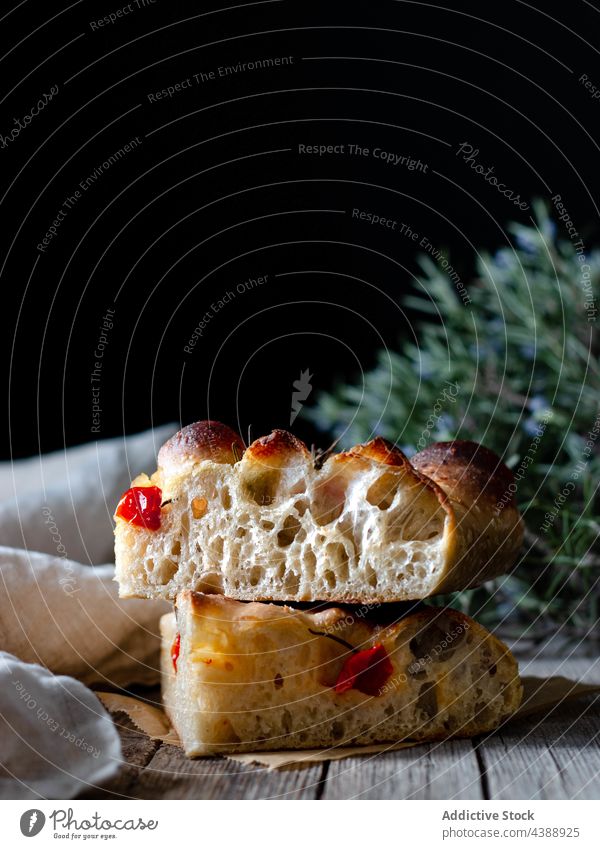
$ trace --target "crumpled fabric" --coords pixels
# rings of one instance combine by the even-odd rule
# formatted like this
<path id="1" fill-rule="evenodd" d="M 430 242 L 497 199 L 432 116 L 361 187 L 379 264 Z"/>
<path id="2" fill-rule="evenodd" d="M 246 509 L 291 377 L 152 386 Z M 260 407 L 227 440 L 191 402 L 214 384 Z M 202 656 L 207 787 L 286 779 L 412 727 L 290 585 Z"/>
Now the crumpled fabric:
<path id="1" fill-rule="evenodd" d="M 159 682 L 159 617 L 170 608 L 165 602 L 118 598 L 118 588 L 113 579 L 113 513 L 120 495 L 139 472 L 153 472 L 159 447 L 177 428 L 173 424 L 137 435 L 102 441 L 40 457 L 0 465 L 0 798 L 71 798 L 118 772 L 121 757 L 118 733 L 108 715 L 87 684 L 126 688 L 132 684 L 150 685 Z"/>
<path id="2" fill-rule="evenodd" d="M 73 678 L 54 674 L 41 666 L 22 662 L 5 652 L 0 652 L 0 684 L 1 692 L 0 735 L 2 751 L 0 766 L 0 799 L 55 798 L 70 799 L 86 788 L 92 788 L 113 775 L 119 768 L 121 761 L 120 741 L 112 720 L 92 691 Z"/>

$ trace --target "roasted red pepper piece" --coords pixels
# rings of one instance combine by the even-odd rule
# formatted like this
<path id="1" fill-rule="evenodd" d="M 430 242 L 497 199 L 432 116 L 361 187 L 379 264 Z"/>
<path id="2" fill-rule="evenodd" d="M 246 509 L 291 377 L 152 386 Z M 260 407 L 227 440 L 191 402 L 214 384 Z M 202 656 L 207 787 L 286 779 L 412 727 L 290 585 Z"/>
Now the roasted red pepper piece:
<path id="1" fill-rule="evenodd" d="M 177 633 L 172 644 L 171 649 L 171 657 L 175 674 L 177 671 L 177 663 L 180 652 L 181 635 Z"/>
<path id="2" fill-rule="evenodd" d="M 160 528 L 161 516 L 162 490 L 156 486 L 147 487 L 132 487 L 124 493 L 117 507 L 116 515 L 131 524 L 153 530 Z"/>
<path id="3" fill-rule="evenodd" d="M 346 659 L 338 677 L 335 687 L 336 693 L 343 693 L 351 689 L 356 689 L 367 695 L 377 696 L 393 672 L 393 667 L 386 650 L 382 644 L 377 644 L 371 648 L 355 652 Z"/>

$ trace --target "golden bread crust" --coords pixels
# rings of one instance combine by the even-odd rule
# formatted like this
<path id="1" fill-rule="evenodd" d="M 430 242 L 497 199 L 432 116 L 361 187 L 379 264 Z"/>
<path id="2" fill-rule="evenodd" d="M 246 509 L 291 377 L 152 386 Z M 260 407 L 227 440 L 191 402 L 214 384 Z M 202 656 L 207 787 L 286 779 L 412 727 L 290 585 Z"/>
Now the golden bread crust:
<path id="1" fill-rule="evenodd" d="M 510 505 L 515 507 L 515 501 L 509 486 L 514 483 L 514 475 L 494 452 L 482 445 L 471 441 L 457 440 L 455 441 L 433 443 L 412 457 L 412 465 L 440 485 L 453 498 L 464 503 L 469 503 L 476 499 L 485 498 L 497 503 L 505 493 L 511 495 Z"/>
<path id="2" fill-rule="evenodd" d="M 448 549 L 453 561 L 453 568 L 442 575 L 434 592 L 448 592 L 476 586 L 501 574 L 514 562 L 523 541 L 524 527 L 513 495 L 514 475 L 494 452 L 475 442 L 458 440 L 451 442 L 441 442 L 430 445 L 411 459 L 413 466 L 442 489 L 447 495 L 453 510 L 454 521 L 448 535 Z M 506 503 L 501 511 L 497 505 L 504 498 Z"/>
<path id="3" fill-rule="evenodd" d="M 232 464 L 239 460 L 245 449 L 244 443 L 239 435 L 229 427 L 217 421 L 205 420 L 185 426 L 166 442 L 161 448 L 158 455 L 158 467 L 166 472 L 176 469 L 178 465 L 185 465 L 207 460 L 220 464 Z"/>
<path id="4" fill-rule="evenodd" d="M 255 460 L 263 463 L 270 467 L 278 467 L 295 459 L 308 460 L 311 455 L 304 443 L 288 431 L 280 429 L 275 429 L 269 435 L 261 437 L 254 441 L 247 449 L 244 456 L 245 460 Z"/>

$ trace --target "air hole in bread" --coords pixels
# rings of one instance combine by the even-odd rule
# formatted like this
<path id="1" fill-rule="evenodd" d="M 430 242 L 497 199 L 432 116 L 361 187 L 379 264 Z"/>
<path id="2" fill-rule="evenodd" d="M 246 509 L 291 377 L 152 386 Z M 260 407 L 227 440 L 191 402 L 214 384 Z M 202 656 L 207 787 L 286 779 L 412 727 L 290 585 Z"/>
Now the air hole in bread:
<path id="1" fill-rule="evenodd" d="M 175 556 L 179 556 L 181 553 L 181 544 L 179 540 L 175 540 L 172 545 L 171 550 L 171 554 Z"/>
<path id="2" fill-rule="evenodd" d="M 436 502 L 434 509 L 432 503 L 430 494 L 415 493 L 415 497 L 411 499 L 409 494 L 405 492 L 397 505 L 388 513 L 388 522 L 384 540 L 385 545 L 395 541 L 425 541 L 441 534 L 443 529 L 445 513 L 442 507 Z"/>
<path id="3" fill-rule="evenodd" d="M 303 566 L 308 580 L 312 580 L 315 574 L 317 559 L 312 549 L 308 548 L 303 552 Z"/>
<path id="4" fill-rule="evenodd" d="M 326 547 L 325 551 L 327 560 L 335 570 L 337 576 L 336 580 L 347 580 L 348 574 L 348 556 L 345 548 L 342 543 L 329 543 Z"/>
<path id="5" fill-rule="evenodd" d="M 353 546 L 355 545 L 354 532 L 354 527 L 352 519 L 350 515 L 342 516 L 337 524 L 337 530 L 347 538 L 351 542 Z"/>
<path id="6" fill-rule="evenodd" d="M 429 624 L 419 630 L 409 642 L 409 649 L 417 660 L 429 661 L 436 645 L 438 644 L 443 633 L 435 624 Z"/>
<path id="7" fill-rule="evenodd" d="M 433 718 L 437 713 L 438 709 L 437 704 L 437 700 L 435 690 L 435 684 L 432 682 L 426 682 L 420 686 L 417 702 L 417 706 L 425 715 L 429 719 Z"/>
<path id="8" fill-rule="evenodd" d="M 149 572 L 153 572 L 155 564 L 154 565 L 154 561 L 152 558 L 148 558 L 145 565 L 146 567 L 146 571 Z"/>
<path id="9" fill-rule="evenodd" d="M 335 574 L 331 569 L 326 569 L 323 574 L 324 579 L 328 587 L 331 589 L 335 588 L 337 582 Z"/>
<path id="10" fill-rule="evenodd" d="M 334 739 L 341 739 L 344 734 L 344 724 L 339 721 L 333 721 L 331 728 L 331 732 Z"/>
<path id="11" fill-rule="evenodd" d="M 402 550 L 396 554 L 394 558 L 394 561 L 398 567 L 404 566 L 407 562 L 409 558 L 409 554 L 406 550 Z"/>
<path id="12" fill-rule="evenodd" d="M 303 516 L 309 506 L 307 502 L 303 500 L 299 500 L 294 503 L 294 508 L 297 512 L 299 516 Z"/>
<path id="13" fill-rule="evenodd" d="M 188 535 L 190 526 L 190 520 L 189 515 L 186 511 L 181 514 L 181 531 L 184 536 Z"/>
<path id="14" fill-rule="evenodd" d="M 167 584 L 173 577 L 177 571 L 178 567 L 177 563 L 167 558 L 163 558 L 155 572 L 156 577 L 161 584 Z"/>
<path id="15" fill-rule="evenodd" d="M 224 509 L 229 510 L 231 506 L 231 498 L 230 493 L 228 487 L 224 486 L 221 490 L 220 497 L 221 503 Z"/>
<path id="16" fill-rule="evenodd" d="M 381 510 L 387 510 L 391 505 L 394 499 L 400 482 L 399 476 L 391 474 L 384 474 L 375 481 L 369 488 L 366 495 L 367 501 Z"/>
<path id="17" fill-rule="evenodd" d="M 409 647 L 414 656 L 427 662 L 442 662 L 451 659 L 459 642 L 465 637 L 465 629 L 460 629 L 440 616 L 438 622 L 433 622 L 416 634 L 409 643 Z"/>
<path id="18" fill-rule="evenodd" d="M 406 540 L 421 540 L 424 536 L 428 536 L 431 532 L 427 524 L 424 512 L 420 510 L 415 510 L 410 513 L 407 521 L 403 524 L 401 532 L 401 537 Z"/>
<path id="19" fill-rule="evenodd" d="M 311 512 L 314 520 L 317 525 L 324 526 L 329 524 L 339 518 L 344 509 L 346 494 L 346 481 L 340 475 L 326 479 L 315 486 L 313 502 L 311 506 Z"/>
<path id="20" fill-rule="evenodd" d="M 296 533 L 295 541 L 299 543 L 303 542 L 306 538 L 307 534 L 304 528 L 300 528 L 297 534 Z"/>
<path id="21" fill-rule="evenodd" d="M 282 717 L 281 716 L 283 729 L 286 734 L 290 733 L 292 729 L 292 719 L 290 711 L 287 708 L 283 710 Z"/>
<path id="22" fill-rule="evenodd" d="M 220 561 L 223 557 L 224 541 L 222 537 L 218 536 L 215 537 L 210 546 L 211 555 L 214 560 L 218 560 Z"/>
<path id="23" fill-rule="evenodd" d="M 479 700 L 475 703 L 474 708 L 474 716 L 478 722 L 485 722 L 489 718 L 490 714 L 490 708 L 491 706 L 484 701 Z"/>
<path id="24" fill-rule="evenodd" d="M 251 568 L 249 575 L 249 582 L 252 587 L 256 587 L 259 583 L 263 576 L 263 571 L 261 567 L 256 565 Z"/>
<path id="25" fill-rule="evenodd" d="M 277 542 L 280 547 L 287 547 L 293 542 L 301 526 L 297 517 L 289 514 L 285 519 L 280 530 L 277 535 Z"/>
<path id="26" fill-rule="evenodd" d="M 199 519 L 203 517 L 207 511 L 208 503 L 205 497 L 194 497 L 191 502 L 192 514 L 195 519 Z"/>
<path id="27" fill-rule="evenodd" d="M 265 521 L 261 521 L 261 528 L 264 530 L 269 531 L 273 530 L 275 526 L 273 522 L 268 520 L 263 520 Z"/>
<path id="28" fill-rule="evenodd" d="M 288 572 L 285 576 L 284 584 L 286 590 L 290 595 L 294 595 L 298 593 L 299 589 L 300 582 L 300 578 L 298 574 L 294 572 Z"/>
<path id="29" fill-rule="evenodd" d="M 307 487 L 305 479 L 301 479 L 291 487 L 289 491 L 290 495 L 294 495 L 301 494 L 305 492 Z"/>
<path id="30" fill-rule="evenodd" d="M 370 562 L 367 562 L 365 569 L 366 577 L 368 585 L 373 588 L 377 587 L 378 580 L 376 572 L 373 566 Z"/>
<path id="31" fill-rule="evenodd" d="M 235 534 L 236 538 L 242 538 L 246 536 L 247 532 L 246 528 L 242 527 L 238 527 Z"/>
<path id="32" fill-rule="evenodd" d="M 198 582 L 198 591 L 209 595 L 212 594 L 222 594 L 224 589 L 223 584 L 223 576 L 219 573 L 209 573 L 204 576 L 202 580 Z"/>
<path id="33" fill-rule="evenodd" d="M 445 514 L 440 505 L 432 515 L 427 505 L 413 504 L 410 510 L 393 521 L 392 525 L 395 530 L 398 522 L 397 533 L 397 538 L 403 540 L 426 541 L 442 534 L 445 518 Z"/>
<path id="34" fill-rule="evenodd" d="M 264 506 L 272 504 L 275 500 L 281 476 L 281 470 L 269 469 L 248 474 L 242 482 L 242 490 L 245 496 L 260 506 Z"/>

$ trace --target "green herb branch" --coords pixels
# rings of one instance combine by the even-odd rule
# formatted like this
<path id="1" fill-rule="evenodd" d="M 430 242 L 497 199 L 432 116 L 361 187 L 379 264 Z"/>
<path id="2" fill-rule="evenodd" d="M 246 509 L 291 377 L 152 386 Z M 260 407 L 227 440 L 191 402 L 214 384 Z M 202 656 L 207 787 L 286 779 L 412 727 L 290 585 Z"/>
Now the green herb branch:
<path id="1" fill-rule="evenodd" d="M 479 441 L 498 452 L 517 475 L 516 496 L 528 527 L 522 560 L 512 574 L 476 590 L 448 599 L 467 612 L 472 611 L 484 624 L 509 623 L 515 633 L 525 630 L 543 640 L 559 626 L 576 640 L 597 632 L 600 573 L 598 486 L 600 479 L 600 361 L 596 325 L 582 273 L 582 261 L 572 242 L 560 236 L 544 205 L 539 201 L 534 205 L 536 226 L 510 225 L 513 246 L 478 255 L 476 279 L 467 287 L 469 304 L 459 297 L 452 279 L 428 256 L 421 257 L 417 286 L 402 302 L 420 317 L 417 329 L 418 345 L 404 340 L 397 351 L 379 351 L 375 367 L 365 375 L 363 387 L 345 384 L 317 396 L 317 405 L 304 412 L 320 429 L 340 439 L 340 446 L 347 447 L 380 434 L 410 453 L 433 441 L 459 438 Z M 599 298 L 600 251 L 587 248 L 585 256 L 592 292 Z"/>

